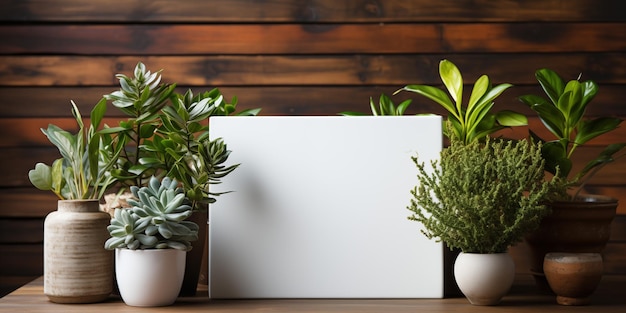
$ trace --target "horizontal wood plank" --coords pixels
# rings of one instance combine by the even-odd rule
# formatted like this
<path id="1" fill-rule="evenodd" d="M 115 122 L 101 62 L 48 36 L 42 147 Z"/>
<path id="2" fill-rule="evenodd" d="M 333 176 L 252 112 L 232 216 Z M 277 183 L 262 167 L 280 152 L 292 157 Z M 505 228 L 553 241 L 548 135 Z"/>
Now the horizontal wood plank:
<path id="1" fill-rule="evenodd" d="M 533 73 L 538 69 L 546 67 L 553 69 L 567 79 L 575 79 L 582 73 L 582 79 L 591 79 L 601 84 L 626 84 L 626 52 L 590 54 L 583 53 L 561 54 L 455 54 L 341 55 L 271 56 L 242 56 L 238 55 L 218 56 L 123 56 L 117 57 L 95 56 L 0 56 L 0 86 L 115 86 L 119 84 L 114 74 L 121 73 L 131 75 L 136 63 L 142 62 L 153 71 L 163 69 L 163 80 L 185 86 L 308 86 L 379 85 L 399 87 L 409 84 L 441 84 L 438 72 L 438 65 L 441 59 L 449 59 L 459 67 L 466 83 L 471 84 L 482 74 L 487 74 L 494 84 L 506 82 L 518 85 L 538 85 Z"/>
<path id="2" fill-rule="evenodd" d="M 46 128 L 50 124 L 54 124 L 71 132 L 76 132 L 77 127 L 76 122 L 73 118 L 33 118 L 0 118 L 0 129 L 8 130 L 10 135 L 0 139 L 0 148 L 31 147 L 38 147 L 49 146 L 50 144 L 46 137 L 41 133 L 40 128 Z M 526 138 L 529 136 L 528 128 L 530 129 L 542 138 L 548 141 L 556 138 L 549 132 L 538 118 L 534 117 L 529 117 L 528 126 L 509 128 L 503 130 L 495 134 L 495 136 L 502 136 L 515 139 Z M 587 143 L 587 146 L 602 146 L 614 143 L 625 141 L 626 135 L 626 127 L 619 127 L 613 131 L 593 139 Z M 105 118 L 104 123 L 111 126 L 116 125 L 120 119 L 116 118 Z M 337 115 L 333 111 L 330 115 Z"/>
<path id="3" fill-rule="evenodd" d="M 51 191 L 42 191 L 37 189 L 28 182 L 28 186 L 24 187 L 12 188 L 0 187 L 0 201 L 3 205 L 0 208 L 0 219 L 42 219 L 49 213 L 56 210 L 58 198 Z"/>
<path id="4" fill-rule="evenodd" d="M 442 107 L 435 102 L 410 92 L 403 92 L 391 95 L 403 85 L 391 86 L 286 86 L 219 87 L 225 97 L 229 99 L 237 95 L 239 109 L 262 108 L 261 115 L 334 115 L 344 111 L 354 111 L 370 114 L 369 100 L 371 96 L 376 103 L 381 93 L 389 95 L 396 104 L 411 98 L 412 104 L 408 107 L 407 114 L 424 113 L 444 114 Z M 3 104 L 0 108 L 0 116 L 8 118 L 56 117 L 71 117 L 70 100 L 74 101 L 83 115 L 87 117 L 93 107 L 103 95 L 118 90 L 120 86 L 100 87 L 78 87 L 0 87 L 0 98 Z M 626 116 L 626 107 L 621 99 L 626 98 L 626 88 L 622 85 L 601 85 L 598 95 L 588 106 L 586 113 L 589 117 L 603 115 Z M 495 110 L 509 109 L 532 116 L 536 114 L 517 99 L 519 96 L 527 94 L 543 94 L 538 86 L 518 85 L 506 90 L 496 101 Z M 183 93 L 190 89 L 196 94 L 214 88 L 209 86 L 180 86 L 176 91 Z M 109 117 L 125 117 L 119 110 L 110 103 L 105 114 Z M 467 84 L 463 89 L 468 97 L 472 86 Z"/>
<path id="5" fill-rule="evenodd" d="M 0 277 L 7 276 L 39 276 L 43 274 L 43 244 L 0 244 L 0 253 L 3 257 L 0 260 Z"/>
<path id="6" fill-rule="evenodd" d="M 264 25 L 244 24 L 172 25 L 0 25 L 0 38 L 4 38 L 0 50 L 0 54 L 57 54 L 136 55 L 241 54 L 249 55 L 264 54 L 307 54 L 394 53 L 503 53 L 610 52 L 626 50 L 626 27 L 619 23 L 556 23 L 546 24 L 524 23 L 418 24 L 381 24 L 270 24 Z"/>
<path id="7" fill-rule="evenodd" d="M 43 228 L 44 222 L 43 218 L 0 218 L 0 244 L 18 243 L 23 244 L 39 244 L 43 243 Z"/>
<path id="8" fill-rule="evenodd" d="M 479 0 L 400 0 L 371 1 L 349 0 L 340 1 L 330 0 L 295 1 L 273 0 L 258 1 L 242 0 L 187 0 L 183 1 L 169 0 L 130 0 L 122 1 L 63 0 L 63 6 L 54 0 L 22 0 L 0 2 L 0 21 L 21 22 L 215 22 L 294 22 L 298 23 L 315 22 L 410 22 L 443 21 L 455 22 L 472 21 L 570 21 L 604 21 L 608 20 L 625 21 L 620 0 L 569 0 L 565 6 L 561 0 L 527 0 L 505 1 Z"/>

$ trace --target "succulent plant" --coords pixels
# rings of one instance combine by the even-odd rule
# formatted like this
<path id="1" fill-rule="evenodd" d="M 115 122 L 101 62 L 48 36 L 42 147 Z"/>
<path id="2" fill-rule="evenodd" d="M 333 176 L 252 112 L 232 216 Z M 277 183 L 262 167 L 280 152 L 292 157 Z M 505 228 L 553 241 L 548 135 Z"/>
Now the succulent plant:
<path id="1" fill-rule="evenodd" d="M 256 115 L 261 109 L 248 109 L 236 113 L 237 97 L 227 100 L 218 88 L 196 94 L 189 90 L 182 95 L 175 91 L 176 85 L 161 82 L 161 71 L 153 72 L 148 70 L 144 64 L 139 61 L 131 77 L 121 74 L 116 75 L 122 88 L 104 96 L 108 100 L 117 108 L 128 117 L 117 125 L 100 131 L 106 144 L 112 147 L 112 151 L 119 151 L 119 156 L 110 173 L 124 187 L 147 185 L 151 176 L 163 177 L 168 176 L 179 181 L 194 210 L 205 210 L 208 204 L 215 202 L 220 193 L 209 192 L 210 185 L 219 183 L 222 178 L 235 169 L 238 165 L 224 166 L 230 152 L 222 139 L 209 139 L 208 119 L 212 116 L 239 115 Z"/>
<path id="2" fill-rule="evenodd" d="M 185 220 L 192 214 L 192 208 L 189 204 L 184 191 L 176 180 L 165 176 L 161 181 L 154 176 L 149 179 L 148 185 L 143 187 L 131 186 L 131 191 L 135 198 L 127 200 L 131 208 L 117 209 L 108 228 L 111 238 L 106 241 L 105 249 L 125 248 L 130 249 L 163 249 L 172 248 L 187 251 L 191 250 L 191 242 L 198 239 L 198 225 L 193 222 Z"/>

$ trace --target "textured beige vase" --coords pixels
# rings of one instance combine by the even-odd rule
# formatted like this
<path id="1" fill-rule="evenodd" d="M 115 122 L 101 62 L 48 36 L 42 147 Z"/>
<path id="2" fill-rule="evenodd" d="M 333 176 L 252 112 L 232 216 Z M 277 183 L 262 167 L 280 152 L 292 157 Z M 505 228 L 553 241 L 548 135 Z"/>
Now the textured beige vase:
<path id="1" fill-rule="evenodd" d="M 61 303 L 91 303 L 106 300 L 112 291 L 113 283 L 113 251 L 104 250 L 104 244 L 109 236 L 106 228 L 110 222 L 110 216 L 106 213 L 99 211 L 99 204 L 97 200 L 59 200 L 58 205 L 58 210 L 49 214 L 46 218 L 44 224 L 44 292 L 52 302 Z"/>

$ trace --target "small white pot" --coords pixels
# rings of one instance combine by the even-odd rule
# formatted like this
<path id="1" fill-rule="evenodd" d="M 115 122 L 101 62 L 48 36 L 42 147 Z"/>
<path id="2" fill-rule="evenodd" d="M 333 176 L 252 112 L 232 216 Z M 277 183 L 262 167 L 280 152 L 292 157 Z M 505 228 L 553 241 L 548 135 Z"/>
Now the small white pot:
<path id="1" fill-rule="evenodd" d="M 119 291 L 123 301 L 130 306 L 165 306 L 173 304 L 176 300 L 181 289 L 185 267 L 186 251 L 174 249 L 153 249 L 143 250 L 115 249 L 115 261 L 116 277 Z"/>
<path id="2" fill-rule="evenodd" d="M 481 254 L 465 253 L 461 252 L 457 258 L 454 267 L 454 272 L 456 281 L 460 289 L 472 305 L 493 305 L 498 304 L 503 296 L 507 294 L 514 281 L 515 269 L 515 265 L 509 253 Z"/>

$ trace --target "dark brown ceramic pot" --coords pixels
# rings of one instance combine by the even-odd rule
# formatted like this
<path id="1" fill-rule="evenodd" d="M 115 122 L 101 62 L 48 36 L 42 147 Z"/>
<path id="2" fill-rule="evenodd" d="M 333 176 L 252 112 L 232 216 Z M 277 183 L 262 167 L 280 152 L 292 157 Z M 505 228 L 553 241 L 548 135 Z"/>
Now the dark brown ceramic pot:
<path id="1" fill-rule="evenodd" d="M 547 253 L 554 252 L 583 253 L 601 253 L 609 240 L 611 223 L 615 216 L 618 203 L 616 199 L 604 196 L 590 195 L 585 195 L 574 201 L 556 202 L 551 204 L 552 213 L 543 219 L 539 229 L 527 236 L 526 241 L 530 251 L 530 268 L 540 288 L 549 290 L 543 269 L 544 258 Z"/>
<path id="2" fill-rule="evenodd" d="M 208 236 L 207 229 L 208 213 L 205 211 L 195 211 L 188 220 L 195 222 L 199 226 L 198 237 L 197 241 L 192 242 L 192 250 L 187 253 L 185 270 L 185 274 L 182 287 L 180 292 L 180 296 L 195 296 L 198 285 L 204 253 L 208 253 L 205 249 L 205 242 Z"/>

